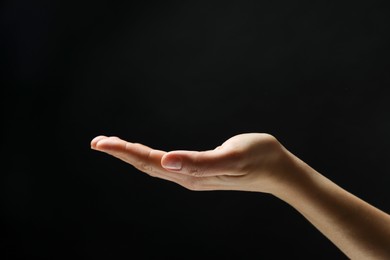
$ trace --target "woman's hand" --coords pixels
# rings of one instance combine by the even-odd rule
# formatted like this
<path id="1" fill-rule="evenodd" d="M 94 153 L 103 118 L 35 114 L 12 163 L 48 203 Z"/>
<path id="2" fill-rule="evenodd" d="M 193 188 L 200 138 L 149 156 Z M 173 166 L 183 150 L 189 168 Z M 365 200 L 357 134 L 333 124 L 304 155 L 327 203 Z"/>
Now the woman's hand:
<path id="1" fill-rule="evenodd" d="M 288 152 L 274 137 L 268 134 L 254 133 L 247 133 L 234 136 L 215 149 L 206 151 L 185 151 L 181 150 L 168 152 L 153 149 L 144 145 L 125 141 L 117 137 L 98 136 L 92 140 L 91 145 L 93 149 L 107 153 L 128 163 L 151 176 L 174 182 L 190 190 L 235 190 L 252 191 L 272 193 L 276 190 L 285 172 L 282 168 L 286 167 Z"/>
<path id="2" fill-rule="evenodd" d="M 351 259 L 390 259 L 390 219 L 389 215 L 350 193 L 328 179 L 288 151 L 272 135 L 257 133 L 249 133 L 234 136 L 215 149 L 207 151 L 176 151 L 166 152 L 150 148 L 141 144 L 130 143 L 115 137 L 98 136 L 91 143 L 92 148 L 112 155 L 132 165 L 151 176 L 175 182 L 191 190 L 235 190 L 265 192 L 270 193 L 289 204 L 299 212 Z"/>

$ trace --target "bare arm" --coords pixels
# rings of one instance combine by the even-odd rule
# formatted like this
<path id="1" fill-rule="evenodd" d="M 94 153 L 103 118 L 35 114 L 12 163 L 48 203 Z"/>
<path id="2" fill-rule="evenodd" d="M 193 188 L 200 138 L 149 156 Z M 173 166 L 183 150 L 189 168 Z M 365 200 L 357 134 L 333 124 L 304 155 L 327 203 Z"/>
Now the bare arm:
<path id="1" fill-rule="evenodd" d="M 390 259 L 390 215 L 378 209 L 345 190 L 315 170 L 291 153 L 272 136 L 267 134 L 251 133 L 233 136 L 218 148 L 204 152 L 188 151 L 177 151 L 167 152 L 153 149 L 144 145 L 127 142 L 116 137 L 100 136 L 91 141 L 91 148 L 105 152 L 126 162 L 151 176 L 174 182 L 191 190 L 237 190 L 270 193 L 292 206 L 351 259 Z"/>
<path id="2" fill-rule="evenodd" d="M 280 190 L 275 193 L 276 196 L 292 206 L 299 212 L 342 251 L 351 259 L 390 259 L 390 215 L 380 210 L 345 190 L 313 169 L 308 165 L 293 156 L 291 170 L 297 176 L 296 180 L 292 181 L 293 185 Z"/>

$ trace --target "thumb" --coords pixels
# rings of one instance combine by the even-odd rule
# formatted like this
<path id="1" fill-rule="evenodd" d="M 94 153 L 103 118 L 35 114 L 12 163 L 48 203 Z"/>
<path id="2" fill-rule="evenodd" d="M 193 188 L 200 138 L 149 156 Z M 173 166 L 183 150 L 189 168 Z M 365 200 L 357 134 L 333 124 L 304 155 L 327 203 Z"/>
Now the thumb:
<path id="1" fill-rule="evenodd" d="M 202 151 L 203 152 L 193 151 L 186 151 L 182 150 L 178 151 L 172 151 L 167 153 L 162 157 L 161 162 L 162 167 L 169 171 L 178 172 L 198 177 L 209 176 L 222 175 L 226 174 L 227 167 L 230 163 L 227 155 L 220 150 L 216 150 Z"/>

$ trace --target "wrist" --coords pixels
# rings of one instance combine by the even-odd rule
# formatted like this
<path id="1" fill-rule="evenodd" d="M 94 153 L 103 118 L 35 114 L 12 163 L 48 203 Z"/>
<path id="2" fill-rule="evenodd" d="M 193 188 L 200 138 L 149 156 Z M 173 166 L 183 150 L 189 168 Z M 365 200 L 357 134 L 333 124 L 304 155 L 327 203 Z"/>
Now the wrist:
<path id="1" fill-rule="evenodd" d="M 303 161 L 282 146 L 274 171 L 272 175 L 272 183 L 270 186 L 270 191 L 269 193 L 285 201 L 288 201 L 292 195 L 298 193 L 307 186 L 310 181 L 310 177 L 315 171 L 308 165 Z"/>

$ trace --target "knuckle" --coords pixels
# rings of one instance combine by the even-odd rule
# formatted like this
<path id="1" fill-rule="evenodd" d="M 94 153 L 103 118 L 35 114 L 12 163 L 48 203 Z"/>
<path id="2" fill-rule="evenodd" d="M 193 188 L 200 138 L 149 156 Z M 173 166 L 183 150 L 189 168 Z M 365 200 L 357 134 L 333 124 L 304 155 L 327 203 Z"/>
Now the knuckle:
<path id="1" fill-rule="evenodd" d="M 204 175 L 204 171 L 203 171 L 197 167 L 191 167 L 187 169 L 187 172 L 191 175 L 195 177 L 202 177 Z"/>
<path id="2" fill-rule="evenodd" d="M 149 164 L 144 162 L 143 161 L 140 165 L 141 170 L 147 172 L 153 172 L 153 167 Z"/>
<path id="3" fill-rule="evenodd" d="M 198 153 L 189 164 L 186 168 L 187 173 L 195 177 L 202 177 L 205 175 L 206 169 L 203 164 L 202 161 L 201 153 Z"/>
<path id="4" fill-rule="evenodd" d="M 153 171 L 153 167 L 149 164 L 141 160 L 137 161 L 134 165 L 138 170 L 145 172 L 149 172 Z"/>
<path id="5" fill-rule="evenodd" d="M 144 154 L 141 158 L 137 158 L 139 159 L 135 162 L 135 167 L 140 170 L 149 174 L 149 173 L 153 173 L 154 170 L 153 167 L 150 162 L 151 151 L 148 151 L 150 152 Z"/>

